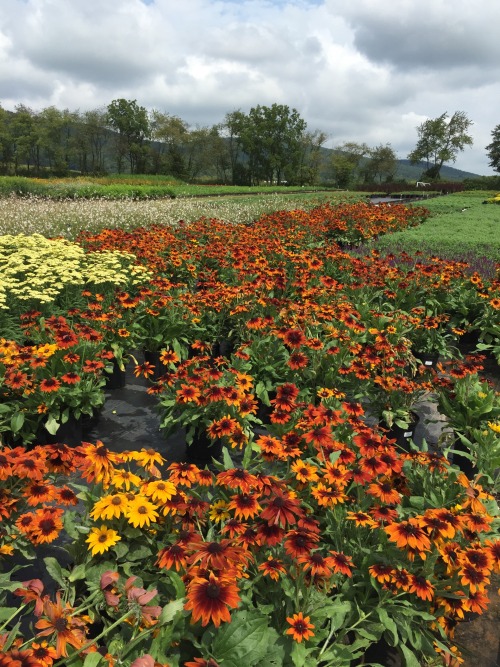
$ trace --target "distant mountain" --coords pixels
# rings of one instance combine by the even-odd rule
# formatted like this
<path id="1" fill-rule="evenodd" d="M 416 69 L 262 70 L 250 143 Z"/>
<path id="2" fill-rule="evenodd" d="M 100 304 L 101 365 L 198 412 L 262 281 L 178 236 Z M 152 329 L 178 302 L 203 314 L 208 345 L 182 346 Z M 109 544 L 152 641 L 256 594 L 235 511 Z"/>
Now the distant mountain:
<path id="1" fill-rule="evenodd" d="M 416 180 L 414 181 L 420 180 L 422 172 L 426 170 L 427 166 L 425 162 L 421 162 L 414 165 L 410 164 L 410 161 L 406 159 L 398 160 L 398 166 L 396 174 L 396 179 Z M 478 178 L 480 175 L 464 171 L 448 166 L 444 165 L 441 170 L 441 181 L 461 181 L 466 178 Z"/>

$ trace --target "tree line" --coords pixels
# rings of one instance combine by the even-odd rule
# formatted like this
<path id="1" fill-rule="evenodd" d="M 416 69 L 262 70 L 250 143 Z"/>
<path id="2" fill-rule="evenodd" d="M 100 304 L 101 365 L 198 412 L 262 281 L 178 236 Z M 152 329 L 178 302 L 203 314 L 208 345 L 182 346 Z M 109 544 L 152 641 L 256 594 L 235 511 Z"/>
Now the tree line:
<path id="1" fill-rule="evenodd" d="M 16 106 L 13 112 L 0 108 L 0 170 L 16 175 L 40 175 L 48 170 L 55 175 L 65 175 L 72 171 L 90 175 L 100 175 L 110 172 L 138 174 L 167 174 L 188 182 L 207 174 L 217 182 L 251 185 L 262 182 L 308 184 L 318 181 L 322 160 L 321 149 L 327 138 L 326 134 L 318 131 L 311 132 L 297 111 L 284 105 L 256 106 L 246 114 L 239 110 L 227 114 L 223 122 L 209 127 L 191 127 L 181 118 L 155 109 L 150 111 L 133 100 L 120 99 L 112 101 L 107 107 L 83 112 L 58 109 L 52 106 L 37 112 L 23 105 Z"/>
<path id="2" fill-rule="evenodd" d="M 323 149 L 328 136 L 320 130 L 310 131 L 297 110 L 280 104 L 254 106 L 247 114 L 238 109 L 227 114 L 222 122 L 211 126 L 192 127 L 180 117 L 154 109 L 149 111 L 135 101 L 121 98 L 112 101 L 107 107 L 82 112 L 56 109 L 53 105 L 37 112 L 20 103 L 13 112 L 0 108 L 0 169 L 4 174 L 25 175 L 41 175 L 47 172 L 62 176 L 74 171 L 87 175 L 100 175 L 111 172 L 138 174 L 166 174 L 189 182 L 204 176 L 218 183 L 251 185 L 264 183 L 308 185 L 327 179 L 338 187 L 350 187 L 357 183 L 389 182 L 395 178 L 398 159 L 390 144 L 371 147 L 363 143 L 346 142 L 329 151 Z M 455 160 L 459 152 L 473 143 L 468 131 L 472 122 L 464 112 L 455 112 L 450 118 L 447 113 L 425 122 L 417 128 L 418 140 L 416 147 L 408 156 L 411 162 L 427 164 L 422 176 L 428 179 L 438 179 L 443 164 Z M 492 144 L 487 147 L 493 168 L 500 172 L 500 126 L 496 126 Z"/>

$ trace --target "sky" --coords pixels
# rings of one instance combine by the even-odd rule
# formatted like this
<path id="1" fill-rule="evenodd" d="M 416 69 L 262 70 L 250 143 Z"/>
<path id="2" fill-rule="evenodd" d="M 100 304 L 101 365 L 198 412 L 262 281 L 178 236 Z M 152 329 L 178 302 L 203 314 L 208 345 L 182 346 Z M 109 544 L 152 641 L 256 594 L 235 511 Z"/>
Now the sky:
<path id="1" fill-rule="evenodd" d="M 0 106 L 13 111 L 17 103 L 39 110 L 49 106 L 82 111 L 104 107 L 117 97 L 136 101 L 142 106 L 178 116 L 193 127 L 222 123 L 226 114 L 238 109 L 246 113 L 257 105 L 283 104 L 298 110 L 310 131 L 319 130 L 327 134 L 327 148 L 353 141 L 374 146 L 390 144 L 400 159 L 405 159 L 418 140 L 417 127 L 427 119 L 463 110 L 473 122 L 470 131 L 475 145 L 465 148 L 452 166 L 478 174 L 493 174 L 485 150 L 495 126 L 500 124 L 500 2 L 494 0 L 255 0 L 0 0 Z"/>

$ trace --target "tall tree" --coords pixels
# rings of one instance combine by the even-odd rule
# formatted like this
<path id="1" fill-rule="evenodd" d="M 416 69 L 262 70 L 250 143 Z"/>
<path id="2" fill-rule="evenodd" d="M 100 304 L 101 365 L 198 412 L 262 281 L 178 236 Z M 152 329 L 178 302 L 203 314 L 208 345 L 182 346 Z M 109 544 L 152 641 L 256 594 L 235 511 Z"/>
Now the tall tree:
<path id="1" fill-rule="evenodd" d="M 325 132 L 317 130 L 313 132 L 305 131 L 302 137 L 301 144 L 300 158 L 296 174 L 291 174 L 289 179 L 285 169 L 285 174 L 288 180 L 293 182 L 296 181 L 299 185 L 314 184 L 318 182 L 320 171 L 324 161 L 322 151 L 322 147 L 328 138 Z"/>
<path id="2" fill-rule="evenodd" d="M 226 114 L 224 121 L 221 127 L 222 133 L 226 140 L 228 154 L 231 172 L 231 180 L 233 185 L 247 184 L 249 177 L 248 170 L 242 159 L 243 153 L 243 149 L 241 137 L 246 120 L 246 115 L 240 110 L 236 110 Z"/>
<path id="3" fill-rule="evenodd" d="M 364 143 L 360 144 L 355 142 L 346 142 L 335 147 L 332 154 L 330 164 L 333 174 L 334 181 L 337 187 L 342 188 L 348 188 L 356 179 L 360 173 L 360 166 L 364 158 L 368 156 L 371 149 Z"/>
<path id="4" fill-rule="evenodd" d="M 465 147 L 473 145 L 473 139 L 468 133 L 469 128 L 473 123 L 463 111 L 457 111 L 449 118 L 447 111 L 437 118 L 424 121 L 417 129 L 419 139 L 415 148 L 408 156 L 409 161 L 413 164 L 424 161 L 428 164 L 423 177 L 440 179 L 440 170 L 445 162 L 455 162 L 459 152 L 463 151 Z"/>
<path id="5" fill-rule="evenodd" d="M 485 148 L 488 152 L 487 155 L 489 159 L 489 164 L 493 169 L 495 171 L 500 172 L 500 124 L 493 129 L 492 134 L 492 142 Z"/>
<path id="6" fill-rule="evenodd" d="M 16 106 L 13 114 L 10 119 L 10 135 L 12 143 L 14 174 L 18 174 L 21 169 L 25 169 L 29 174 L 32 164 L 38 172 L 41 166 L 41 154 L 39 140 L 38 115 L 30 108 L 21 104 Z"/>
<path id="7" fill-rule="evenodd" d="M 106 172 L 105 155 L 105 149 L 107 142 L 109 133 L 106 129 L 107 121 L 107 112 L 103 109 L 89 110 L 77 115 L 73 132 L 73 147 L 78 166 L 82 173 L 90 173 L 96 175 L 102 174 Z"/>
<path id="8" fill-rule="evenodd" d="M 13 159 L 13 150 L 12 139 L 10 131 L 10 114 L 0 106 L 0 161 L 2 165 L 2 169 L 3 173 L 8 173 L 8 171 Z"/>
<path id="9" fill-rule="evenodd" d="M 137 104 L 136 100 L 128 100 L 121 98 L 112 101 L 107 108 L 108 122 L 111 129 L 116 132 L 115 155 L 118 172 L 122 171 L 125 158 L 128 158 L 131 173 L 145 172 L 145 161 L 147 153 L 144 143 L 150 136 L 150 124 L 147 110 Z"/>
<path id="10" fill-rule="evenodd" d="M 300 163 L 303 137 L 306 130 L 306 123 L 300 116 L 297 110 L 291 109 L 285 105 L 274 104 L 270 107 L 259 105 L 251 109 L 243 124 L 240 140 L 244 151 L 247 155 L 252 182 L 257 182 L 264 180 L 281 184 L 287 173 L 286 180 L 295 180 Z"/>
<path id="11" fill-rule="evenodd" d="M 152 172 L 157 173 L 169 174 L 183 180 L 186 176 L 186 169 L 184 157 L 184 147 L 188 139 L 189 128 L 186 122 L 176 116 L 161 112 L 157 110 L 153 110 L 150 115 L 151 137 L 154 142 L 151 146 L 151 152 Z"/>
<path id="12" fill-rule="evenodd" d="M 373 182 L 378 179 L 381 184 L 384 179 L 386 181 L 393 180 L 397 166 L 397 156 L 390 144 L 379 145 L 370 150 L 368 154 L 368 159 L 363 168 L 365 176 L 365 180 Z"/>

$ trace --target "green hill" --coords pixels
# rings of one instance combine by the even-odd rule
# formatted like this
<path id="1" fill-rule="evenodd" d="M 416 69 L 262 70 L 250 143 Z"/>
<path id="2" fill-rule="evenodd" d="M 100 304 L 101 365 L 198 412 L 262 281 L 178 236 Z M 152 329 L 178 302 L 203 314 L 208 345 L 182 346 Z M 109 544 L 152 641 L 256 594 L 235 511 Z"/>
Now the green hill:
<path id="1" fill-rule="evenodd" d="M 396 174 L 396 179 L 414 180 L 416 181 L 420 179 L 422 173 L 427 167 L 426 162 L 421 162 L 414 165 L 410 164 L 410 160 L 404 159 L 398 161 L 398 166 Z M 441 181 L 462 181 L 466 178 L 476 178 L 480 175 L 460 170 L 450 166 L 444 165 L 441 170 Z"/>

